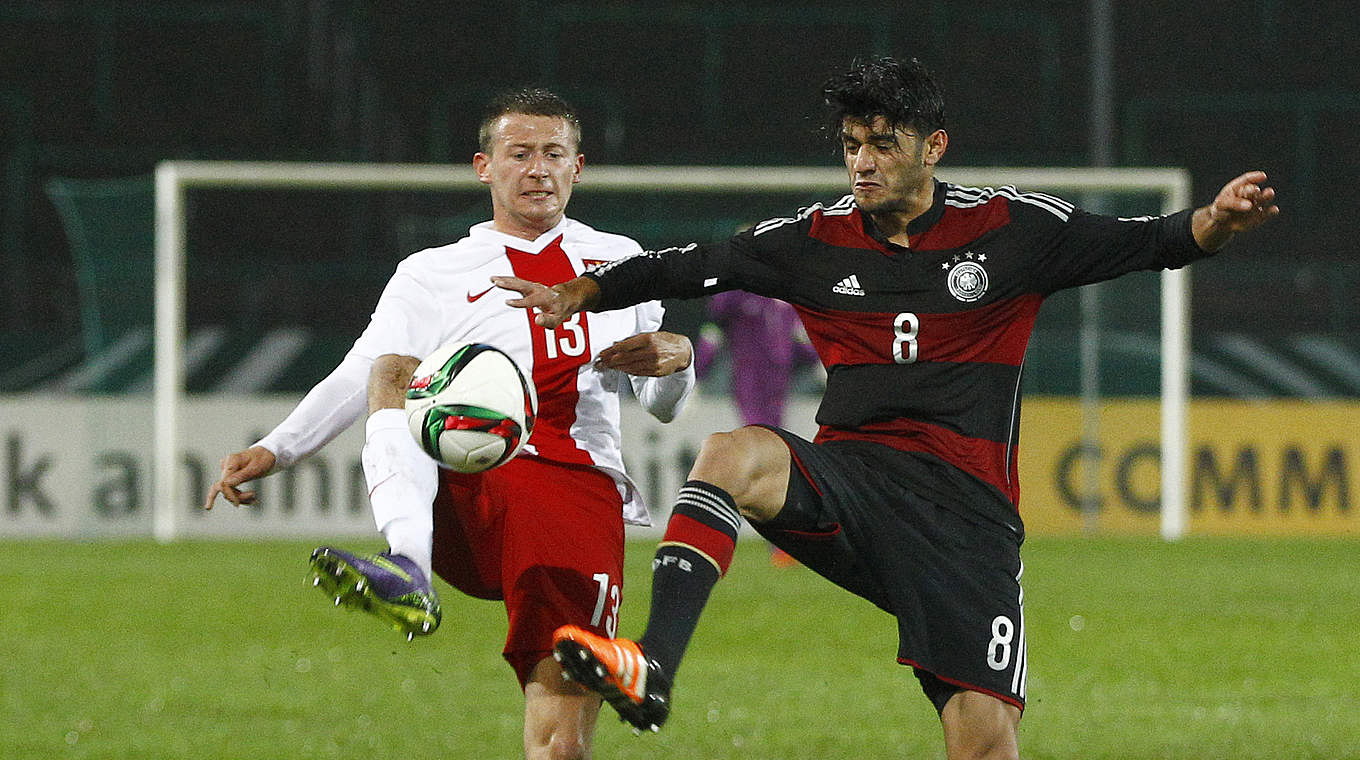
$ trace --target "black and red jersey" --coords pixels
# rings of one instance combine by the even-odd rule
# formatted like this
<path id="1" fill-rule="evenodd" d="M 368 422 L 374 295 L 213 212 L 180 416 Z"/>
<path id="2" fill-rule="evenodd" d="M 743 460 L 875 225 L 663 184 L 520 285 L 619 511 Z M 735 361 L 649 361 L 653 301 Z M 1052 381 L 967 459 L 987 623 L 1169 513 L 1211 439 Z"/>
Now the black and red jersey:
<path id="1" fill-rule="evenodd" d="M 1002 188 L 971 188 L 936 181 L 933 207 L 908 225 L 908 248 L 888 242 L 848 195 L 830 206 L 814 205 L 792 217 L 767 220 L 723 242 L 647 252 L 609 264 L 591 273 L 601 288 L 600 311 L 658 298 L 691 298 L 738 288 L 794 304 L 827 371 L 827 388 L 817 415 L 819 444 L 854 447 L 900 477 L 909 488 L 945 506 L 1022 531 L 1016 461 L 1022 366 L 1039 306 L 1050 293 L 1140 270 L 1176 268 L 1207 255 L 1191 237 L 1189 210 L 1164 217 L 1118 218 L 1085 212 L 1054 196 Z"/>

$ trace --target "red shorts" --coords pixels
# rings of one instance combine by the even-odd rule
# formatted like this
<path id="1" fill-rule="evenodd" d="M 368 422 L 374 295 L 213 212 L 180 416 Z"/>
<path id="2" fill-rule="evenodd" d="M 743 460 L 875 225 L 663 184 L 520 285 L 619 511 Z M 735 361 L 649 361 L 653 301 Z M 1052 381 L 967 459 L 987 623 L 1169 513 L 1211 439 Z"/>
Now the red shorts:
<path id="1" fill-rule="evenodd" d="M 565 624 L 579 625 L 612 637 L 616 633 L 623 575 L 624 535 L 621 498 L 613 479 L 593 467 L 557 463 L 523 455 L 485 473 L 468 475 L 442 470 L 434 511 L 433 568 L 442 579 L 469 596 L 505 601 L 509 623 L 504 655 L 524 686 L 535 664 L 551 654 L 553 630 Z"/>

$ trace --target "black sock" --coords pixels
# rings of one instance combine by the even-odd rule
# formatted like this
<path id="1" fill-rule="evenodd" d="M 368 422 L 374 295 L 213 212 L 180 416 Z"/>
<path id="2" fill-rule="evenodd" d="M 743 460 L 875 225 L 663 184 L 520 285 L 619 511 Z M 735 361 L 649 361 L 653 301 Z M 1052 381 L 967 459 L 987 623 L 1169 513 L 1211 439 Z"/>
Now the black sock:
<path id="1" fill-rule="evenodd" d="M 657 661 L 668 676 L 673 679 L 713 587 L 730 566 L 741 519 L 731 496 L 722 489 L 700 481 L 689 481 L 681 489 L 653 563 L 653 580 L 650 613 L 646 631 L 639 641 L 647 655 Z"/>

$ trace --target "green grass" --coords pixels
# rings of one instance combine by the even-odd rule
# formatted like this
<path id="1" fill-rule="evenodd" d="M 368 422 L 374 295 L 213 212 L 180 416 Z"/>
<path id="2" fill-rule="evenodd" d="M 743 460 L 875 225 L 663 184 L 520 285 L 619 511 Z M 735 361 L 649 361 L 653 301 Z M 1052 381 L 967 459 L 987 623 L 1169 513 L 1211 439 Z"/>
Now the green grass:
<path id="1" fill-rule="evenodd" d="M 25 541 L 0 544 L 0 758 L 389 758 L 404 757 L 513 758 L 519 755 L 521 698 L 511 671 L 499 657 L 505 623 L 501 606 L 444 591 L 444 625 L 433 638 L 409 643 L 360 614 L 334 609 L 303 581 L 311 543 L 78 543 Z M 1032 539 L 1025 547 L 1030 704 L 1021 727 L 1022 754 L 1030 758 L 1360 758 L 1360 542 L 1340 540 L 1187 540 L 1170 546 L 1153 539 Z M 712 600 L 680 677 L 673 718 L 660 735 L 635 737 L 610 718 L 602 720 L 596 743 L 598 758 L 779 758 L 942 757 L 939 723 L 908 669 L 895 665 L 895 628 L 885 615 L 803 570 L 772 570 L 759 543 L 747 542 Z M 650 543 L 631 544 L 623 633 L 639 633 L 646 611 Z"/>

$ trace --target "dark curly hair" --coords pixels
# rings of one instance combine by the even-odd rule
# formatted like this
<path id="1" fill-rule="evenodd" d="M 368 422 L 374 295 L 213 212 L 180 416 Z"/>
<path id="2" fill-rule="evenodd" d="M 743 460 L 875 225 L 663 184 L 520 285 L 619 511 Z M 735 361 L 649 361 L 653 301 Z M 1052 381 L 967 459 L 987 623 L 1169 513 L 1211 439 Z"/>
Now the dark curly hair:
<path id="1" fill-rule="evenodd" d="M 548 90 L 540 88 L 522 88 L 502 93 L 491 100 L 484 111 L 478 133 L 480 150 L 485 153 L 491 153 L 493 134 L 498 119 L 507 114 L 520 114 L 538 116 L 560 117 L 566 121 L 578 152 L 581 144 L 581 126 L 575 109 L 560 96 Z"/>
<path id="2" fill-rule="evenodd" d="M 825 117 L 821 127 L 823 134 L 832 139 L 839 140 L 844 119 L 872 122 L 875 117 L 881 116 L 895 129 L 912 128 L 925 136 L 945 126 L 943 91 L 921 63 L 915 57 L 904 63 L 890 57 L 875 57 L 866 59 L 856 58 L 848 71 L 831 76 L 823 86 Z"/>

